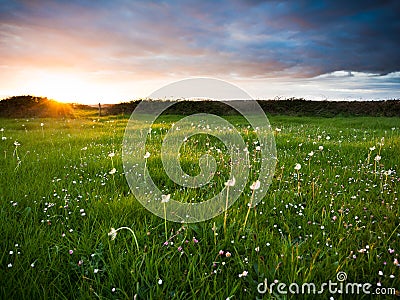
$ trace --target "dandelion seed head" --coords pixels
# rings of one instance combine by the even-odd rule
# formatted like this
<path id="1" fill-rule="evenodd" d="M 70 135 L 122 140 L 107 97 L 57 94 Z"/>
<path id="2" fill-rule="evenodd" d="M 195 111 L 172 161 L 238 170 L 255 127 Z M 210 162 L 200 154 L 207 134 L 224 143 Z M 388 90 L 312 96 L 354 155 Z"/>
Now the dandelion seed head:
<path id="1" fill-rule="evenodd" d="M 111 228 L 111 230 L 108 234 L 108 236 L 111 236 L 111 240 L 114 240 L 116 238 L 117 232 L 115 229 L 116 228 Z"/>
<path id="2" fill-rule="evenodd" d="M 253 183 L 250 187 L 251 190 L 258 190 L 260 187 L 260 182 L 258 179 L 257 181 Z"/>
<path id="3" fill-rule="evenodd" d="M 165 203 L 169 202 L 170 198 L 170 194 L 166 195 L 162 195 L 161 203 Z"/>
<path id="4" fill-rule="evenodd" d="M 233 175 L 232 179 L 231 179 L 226 182 L 225 181 L 225 186 L 233 187 L 235 185 L 236 181 L 234 176 Z"/>

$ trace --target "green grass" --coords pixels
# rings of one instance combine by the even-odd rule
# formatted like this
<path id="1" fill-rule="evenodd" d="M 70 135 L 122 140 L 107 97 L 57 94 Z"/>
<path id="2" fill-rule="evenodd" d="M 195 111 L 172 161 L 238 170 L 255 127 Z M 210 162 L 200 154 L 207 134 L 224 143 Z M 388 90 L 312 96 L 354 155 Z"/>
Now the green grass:
<path id="1" fill-rule="evenodd" d="M 246 227 L 242 229 L 252 191 L 247 187 L 241 197 L 228 211 L 226 235 L 223 228 L 224 214 L 202 223 L 186 224 L 167 222 L 168 236 L 165 236 L 164 220 L 151 214 L 134 199 L 123 174 L 121 146 L 127 119 L 114 117 L 69 119 L 0 119 L 0 128 L 4 128 L 0 142 L 0 235 L 0 299 L 135 299 L 227 299 L 275 299 L 300 298 L 295 295 L 279 295 L 275 287 L 273 295 L 257 293 L 257 285 L 266 279 L 270 285 L 275 279 L 286 284 L 312 282 L 317 286 L 330 280 L 337 283 L 336 274 L 340 271 L 347 272 L 347 282 L 372 283 L 372 292 L 378 282 L 385 288 L 400 288 L 400 267 L 394 264 L 395 259 L 400 260 L 399 194 L 400 138 L 400 118 L 331 118 L 274 116 L 269 120 L 276 132 L 278 162 L 274 179 L 264 200 L 250 212 Z M 214 145 L 212 155 L 216 158 L 219 174 L 213 178 L 209 186 L 195 190 L 184 190 L 168 179 L 161 166 L 159 151 L 164 133 L 180 116 L 163 116 L 154 127 L 148 149 L 153 155 L 147 160 L 151 176 L 162 190 L 186 201 L 206 199 L 219 192 L 229 177 L 229 159 L 225 150 L 220 156 L 214 149 L 225 149 L 217 139 L 203 135 L 195 135 L 181 152 L 181 167 L 192 176 L 199 172 L 197 159 Z M 253 134 L 247 130 L 247 125 L 240 117 L 227 117 L 237 127 L 247 142 L 253 166 L 258 166 Z M 111 228 L 130 227 L 136 235 L 127 230 L 120 230 L 113 241 L 108 234 Z M 350 298 L 370 299 L 368 295 L 341 296 L 336 294 L 333 299 Z M 302 295 L 307 299 L 316 299 L 316 295 Z M 302 164 L 298 173 L 294 168 L 296 163 Z M 324 291 L 323 297 L 329 300 L 330 292 Z M 374 159 L 378 154 L 382 157 L 378 163 Z M 114 174 L 108 173 L 114 167 L 118 171 Z M 255 179 L 253 174 L 247 186 Z"/>

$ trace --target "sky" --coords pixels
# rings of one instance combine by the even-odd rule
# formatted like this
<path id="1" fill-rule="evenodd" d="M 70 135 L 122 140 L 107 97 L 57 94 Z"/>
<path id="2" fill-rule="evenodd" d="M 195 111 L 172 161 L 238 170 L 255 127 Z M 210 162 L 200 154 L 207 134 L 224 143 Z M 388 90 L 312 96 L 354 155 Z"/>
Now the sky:
<path id="1" fill-rule="evenodd" d="M 400 1 L 322 1 L 274 1 L 155 1 L 101 0 L 43 1 L 37 0 L 15 1 L 0 1 L 0 99 L 16 95 L 44 96 L 66 102 L 95 103 L 113 103 L 146 97 L 166 84 L 189 78 L 202 77 L 222 79 L 239 86 L 255 99 L 280 99 L 295 97 L 317 100 L 365 100 L 400 99 L 400 81 Z"/>

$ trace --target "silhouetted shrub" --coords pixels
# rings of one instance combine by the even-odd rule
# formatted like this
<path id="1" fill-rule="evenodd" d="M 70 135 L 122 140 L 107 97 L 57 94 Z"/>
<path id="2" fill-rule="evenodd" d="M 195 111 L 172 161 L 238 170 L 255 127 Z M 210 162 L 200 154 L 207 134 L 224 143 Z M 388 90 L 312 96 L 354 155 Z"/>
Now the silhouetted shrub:
<path id="1" fill-rule="evenodd" d="M 26 118 L 31 117 L 73 117 L 73 110 L 71 104 L 67 104 L 61 103 L 41 97 L 25 96 L 15 96 L 0 101 L 0 117 Z"/>

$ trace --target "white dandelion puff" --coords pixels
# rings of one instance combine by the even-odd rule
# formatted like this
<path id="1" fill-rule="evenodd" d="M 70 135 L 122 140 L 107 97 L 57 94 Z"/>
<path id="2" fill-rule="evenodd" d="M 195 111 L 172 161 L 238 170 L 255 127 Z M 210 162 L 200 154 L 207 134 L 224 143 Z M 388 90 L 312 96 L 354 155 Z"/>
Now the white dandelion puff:
<path id="1" fill-rule="evenodd" d="M 162 198 L 161 203 L 165 203 L 169 202 L 170 198 L 170 194 L 166 195 L 162 195 Z"/>
<path id="2" fill-rule="evenodd" d="M 235 185 L 236 181 L 234 176 L 233 175 L 232 179 L 231 179 L 226 182 L 225 181 L 225 186 L 233 187 Z"/>
<path id="3" fill-rule="evenodd" d="M 258 179 L 257 181 L 253 183 L 250 187 L 251 190 L 258 190 L 260 187 L 260 182 Z"/>
<path id="4" fill-rule="evenodd" d="M 111 240 L 114 240 L 115 239 L 117 234 L 117 230 L 114 229 L 116 228 L 111 228 L 111 230 L 108 234 L 108 236 L 111 236 Z"/>

